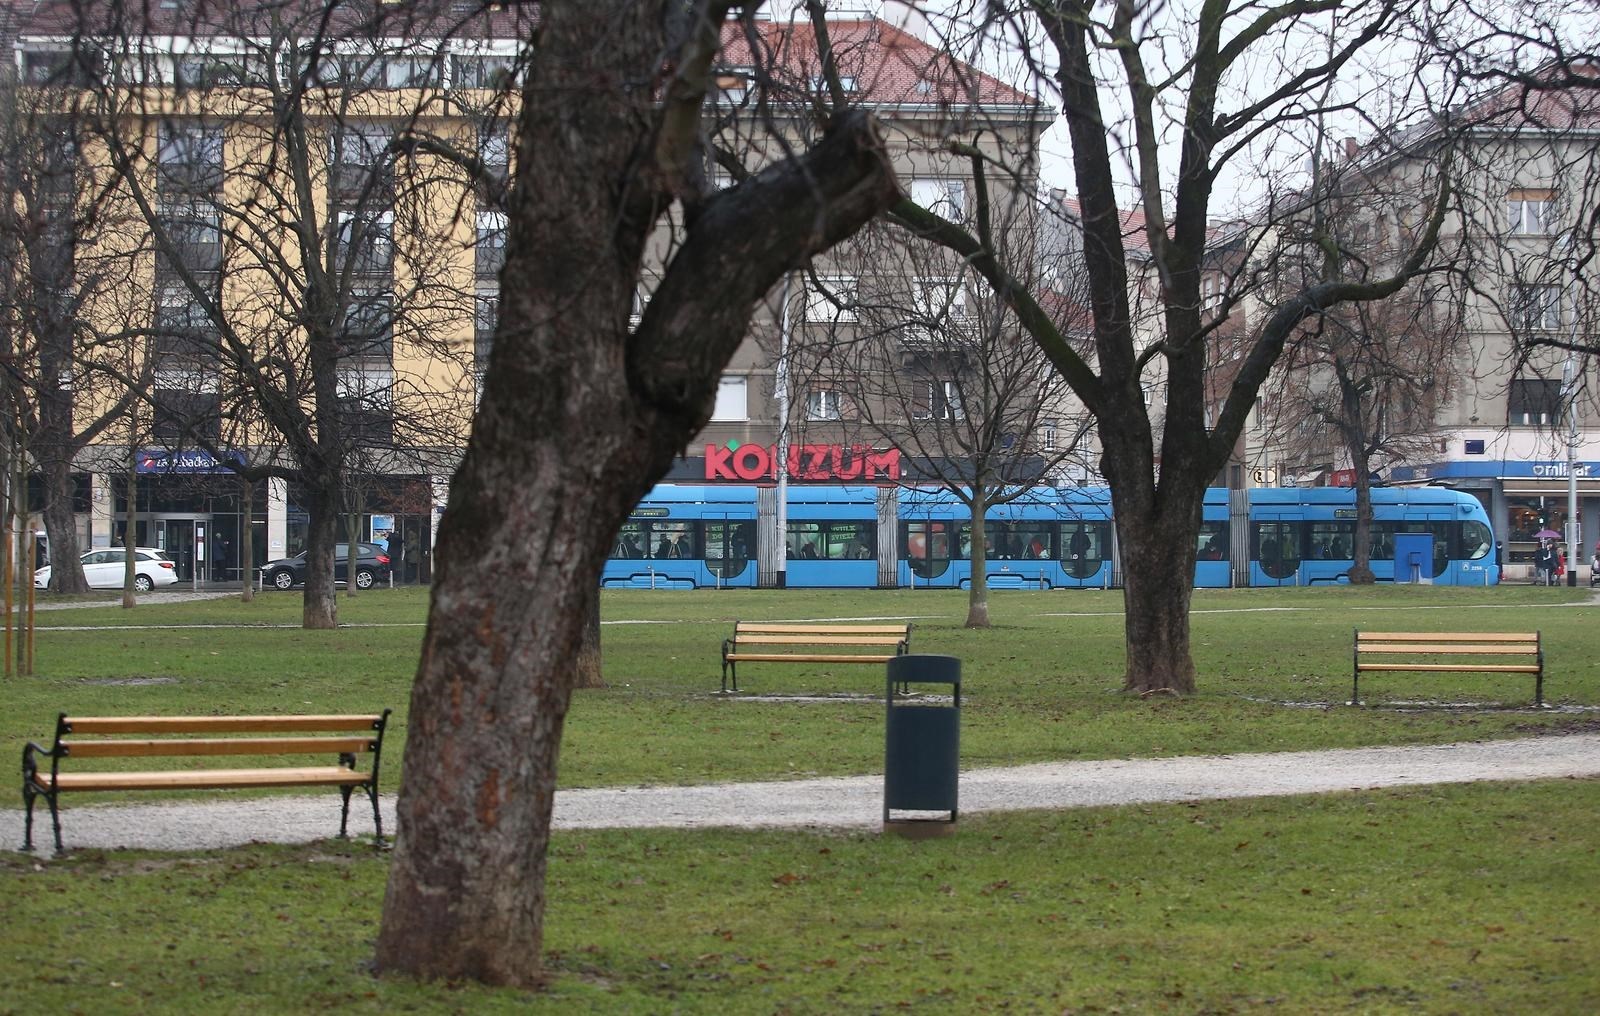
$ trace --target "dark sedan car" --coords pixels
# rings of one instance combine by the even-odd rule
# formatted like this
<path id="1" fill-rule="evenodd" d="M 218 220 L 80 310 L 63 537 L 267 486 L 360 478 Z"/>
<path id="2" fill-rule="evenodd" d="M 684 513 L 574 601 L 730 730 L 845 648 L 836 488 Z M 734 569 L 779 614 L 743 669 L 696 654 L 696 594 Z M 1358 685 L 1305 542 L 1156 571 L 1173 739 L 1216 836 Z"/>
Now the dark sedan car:
<path id="1" fill-rule="evenodd" d="M 357 553 L 355 585 L 357 589 L 368 589 L 378 582 L 387 581 L 390 574 L 390 558 L 379 545 L 363 542 L 357 544 Z M 295 556 L 268 562 L 262 567 L 264 584 L 285 590 L 305 583 L 307 570 L 306 552 Z M 347 582 L 349 545 L 342 542 L 335 547 L 335 583 Z"/>

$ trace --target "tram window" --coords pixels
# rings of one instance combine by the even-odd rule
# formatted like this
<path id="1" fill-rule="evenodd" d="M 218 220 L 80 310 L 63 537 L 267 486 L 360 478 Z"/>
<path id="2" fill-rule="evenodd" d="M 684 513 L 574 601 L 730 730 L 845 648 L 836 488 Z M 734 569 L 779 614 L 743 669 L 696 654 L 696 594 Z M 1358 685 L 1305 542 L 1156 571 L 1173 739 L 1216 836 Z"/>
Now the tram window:
<path id="1" fill-rule="evenodd" d="M 1309 523 L 1308 556 L 1313 559 L 1322 559 L 1345 560 L 1351 559 L 1354 542 L 1354 523 L 1343 521 L 1317 521 Z"/>
<path id="2" fill-rule="evenodd" d="M 657 521 L 649 524 L 649 556 L 655 559 L 696 558 L 700 556 L 693 537 L 693 524 L 685 522 L 665 522 Z"/>
<path id="3" fill-rule="evenodd" d="M 826 524 L 823 545 L 824 556 L 829 560 L 875 559 L 875 525 L 871 523 L 832 522 Z"/>
<path id="4" fill-rule="evenodd" d="M 1226 560 L 1229 556 L 1228 521 L 1203 521 L 1197 539 L 1197 559 L 1202 560 Z"/>
<path id="5" fill-rule="evenodd" d="M 814 522 L 789 522 L 787 528 L 787 558 L 792 559 L 815 559 L 821 556 L 823 524 Z"/>
<path id="6" fill-rule="evenodd" d="M 1016 552 L 1015 556 L 1019 559 L 1038 560 L 1055 558 L 1053 548 L 1053 534 L 1045 524 L 1019 523 L 1011 527 L 1012 544 Z"/>
<path id="7" fill-rule="evenodd" d="M 1371 530 L 1369 536 L 1369 556 L 1371 560 L 1392 560 L 1394 555 L 1394 523 L 1374 521 L 1371 525 Z"/>
<path id="8" fill-rule="evenodd" d="M 1491 531 L 1483 523 L 1473 520 L 1461 523 L 1461 558 L 1468 560 L 1479 560 L 1488 555 L 1492 547 Z"/>
<path id="9" fill-rule="evenodd" d="M 1252 556 L 1259 562 L 1262 569 L 1269 577 L 1282 579 L 1292 576 L 1299 567 L 1301 524 L 1276 520 L 1253 523 L 1252 545 Z"/>
<path id="10" fill-rule="evenodd" d="M 725 577 L 738 575 L 746 567 L 755 547 L 754 523 L 747 521 L 732 521 L 728 522 L 706 522 L 703 528 L 703 545 L 708 567 L 713 573 Z"/>
<path id="11" fill-rule="evenodd" d="M 1104 546 L 1108 526 L 1104 523 L 1066 523 L 1062 525 L 1063 539 L 1063 560 L 1103 560 L 1107 555 Z"/>
<path id="12" fill-rule="evenodd" d="M 909 522 L 904 525 L 905 539 L 905 558 L 910 559 L 933 559 L 948 560 L 951 556 L 951 539 L 953 523 L 940 521 L 938 522 Z"/>
<path id="13" fill-rule="evenodd" d="M 640 559 L 644 557 L 647 538 L 644 533 L 644 523 L 629 521 L 622 526 L 610 556 L 615 559 Z"/>

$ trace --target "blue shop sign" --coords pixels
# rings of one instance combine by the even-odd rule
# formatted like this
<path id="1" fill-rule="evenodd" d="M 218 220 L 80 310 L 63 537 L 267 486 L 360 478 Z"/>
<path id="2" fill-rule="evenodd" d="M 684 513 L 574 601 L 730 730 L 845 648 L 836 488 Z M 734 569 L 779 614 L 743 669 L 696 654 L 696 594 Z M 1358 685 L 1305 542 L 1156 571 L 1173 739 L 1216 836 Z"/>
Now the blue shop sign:
<path id="1" fill-rule="evenodd" d="M 139 452 L 136 463 L 136 472 L 143 474 L 204 474 L 230 472 L 233 468 L 244 464 L 244 455 L 239 452 L 229 452 L 222 460 L 205 451 L 171 451 L 164 449 L 146 449 Z"/>
<path id="2" fill-rule="evenodd" d="M 1563 460 L 1543 460 L 1521 461 L 1480 459 L 1473 461 L 1438 462 L 1413 466 L 1397 466 L 1391 472 L 1390 481 L 1401 482 L 1435 479 L 1478 478 L 1567 479 L 1569 465 Z M 1600 478 L 1600 462 L 1575 462 L 1573 471 L 1579 479 Z"/>

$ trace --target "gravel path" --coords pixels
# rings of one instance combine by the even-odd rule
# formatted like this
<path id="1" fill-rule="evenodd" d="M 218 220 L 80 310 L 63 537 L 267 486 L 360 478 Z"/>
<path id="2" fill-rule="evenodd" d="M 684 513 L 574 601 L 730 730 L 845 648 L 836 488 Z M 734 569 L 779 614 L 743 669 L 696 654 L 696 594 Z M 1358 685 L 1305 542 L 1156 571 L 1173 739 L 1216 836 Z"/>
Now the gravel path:
<path id="1" fill-rule="evenodd" d="M 1600 733 L 1419 747 L 1389 747 L 1303 752 L 1051 763 L 963 772 L 958 790 L 963 813 L 1286 795 L 1485 780 L 1526 780 L 1600 776 Z M 860 828 L 877 827 L 882 817 L 882 776 L 679 787 L 566 790 L 557 794 L 555 818 L 557 828 L 736 827 Z M 134 848 L 187 851 L 257 842 L 299 843 L 326 838 L 337 828 L 338 799 L 328 795 L 98 807 L 68 797 L 62 813 L 64 839 L 69 847 Z M 23 812 L 0 809 L 0 844 L 12 848 L 22 843 Z M 49 854 L 49 817 L 41 801 L 36 814 L 35 836 L 43 857 Z M 370 833 L 370 810 L 352 800 L 352 830 Z M 383 802 L 386 828 L 393 830 L 393 801 Z"/>

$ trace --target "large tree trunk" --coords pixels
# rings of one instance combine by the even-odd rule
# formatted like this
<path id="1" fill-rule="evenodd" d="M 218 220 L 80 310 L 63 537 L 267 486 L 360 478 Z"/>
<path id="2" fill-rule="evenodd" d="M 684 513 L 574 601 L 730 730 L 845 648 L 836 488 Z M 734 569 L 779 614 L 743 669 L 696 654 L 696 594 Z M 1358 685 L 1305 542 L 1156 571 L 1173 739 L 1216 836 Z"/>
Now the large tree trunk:
<path id="1" fill-rule="evenodd" d="M 45 499 L 42 514 L 49 540 L 50 588 L 56 593 L 81 593 L 89 590 L 82 567 L 73 507 L 73 486 L 70 460 L 54 458 L 43 462 L 42 467 L 45 490 Z"/>
<path id="2" fill-rule="evenodd" d="M 969 551 L 971 574 L 968 615 L 965 624 L 967 628 L 991 628 L 988 598 L 985 512 L 987 507 L 984 488 L 979 484 L 972 489 L 971 506 L 971 544 Z"/>
<path id="3" fill-rule="evenodd" d="M 798 161 L 781 164 L 715 197 L 694 216 L 638 326 L 630 334 L 629 317 L 646 244 L 694 152 L 717 25 L 689 25 L 687 42 L 675 48 L 668 32 L 686 28 L 666 2 L 653 14 L 634 0 L 548 4 L 523 99 L 499 321 L 482 403 L 442 521 L 430 620 L 411 700 L 399 826 L 376 954 L 379 969 L 529 986 L 541 981 L 546 858 L 560 739 L 586 622 L 607 550 L 629 511 L 709 417 L 719 375 L 747 331 L 754 306 L 789 270 L 853 232 L 896 199 L 893 178 L 869 117 L 836 116 L 824 140 Z M 664 69 L 689 75 L 655 89 Z"/>

